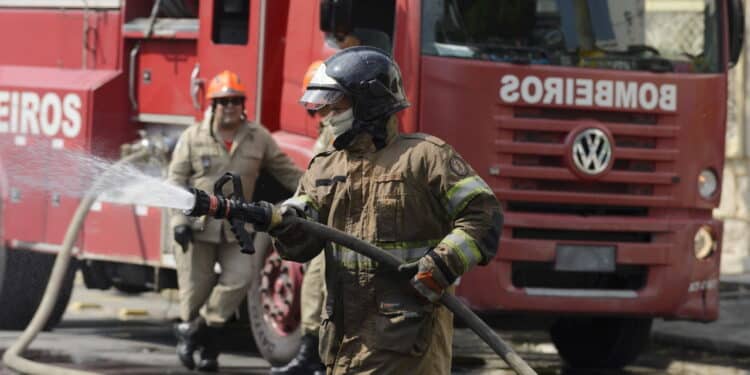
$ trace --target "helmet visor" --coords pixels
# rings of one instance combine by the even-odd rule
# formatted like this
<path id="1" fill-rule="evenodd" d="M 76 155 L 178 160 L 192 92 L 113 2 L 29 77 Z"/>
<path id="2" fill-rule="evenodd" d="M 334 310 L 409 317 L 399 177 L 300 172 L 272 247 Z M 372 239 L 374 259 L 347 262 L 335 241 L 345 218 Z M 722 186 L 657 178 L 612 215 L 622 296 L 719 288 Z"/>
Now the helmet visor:
<path id="1" fill-rule="evenodd" d="M 326 74 L 326 64 L 323 63 L 318 66 L 304 92 L 299 102 L 308 110 L 318 110 L 327 105 L 337 103 L 343 96 L 343 89 L 336 81 Z"/>
<path id="2" fill-rule="evenodd" d="M 320 88 L 310 88 L 304 92 L 300 102 L 307 110 L 317 111 L 324 107 L 324 106 L 337 103 L 344 95 L 341 91 L 337 90 Z"/>

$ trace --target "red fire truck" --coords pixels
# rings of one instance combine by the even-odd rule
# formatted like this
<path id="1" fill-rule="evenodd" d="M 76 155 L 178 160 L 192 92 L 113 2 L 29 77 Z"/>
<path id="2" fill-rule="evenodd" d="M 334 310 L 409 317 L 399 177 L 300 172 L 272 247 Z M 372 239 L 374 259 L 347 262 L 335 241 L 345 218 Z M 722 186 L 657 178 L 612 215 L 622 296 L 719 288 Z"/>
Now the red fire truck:
<path id="1" fill-rule="evenodd" d="M 31 164 L 33 159 L 79 148 L 98 156 L 116 159 L 122 145 L 156 141 L 167 145 L 203 115 L 205 81 L 225 68 L 237 72 L 250 89 L 246 105 L 247 115 L 272 130 L 278 143 L 303 168 L 309 159 L 319 126 L 297 103 L 307 65 L 332 54 L 339 33 L 359 28 L 387 33 L 403 75 L 411 107 L 400 116 L 403 132 L 428 132 L 447 140 L 472 164 L 502 200 L 506 219 L 500 249 L 490 264 L 462 277 L 456 293 L 481 313 L 531 313 L 552 317 L 551 336 L 561 356 L 571 365 L 617 367 L 631 362 L 646 343 L 653 318 L 711 321 L 717 319 L 721 224 L 711 216 L 719 201 L 724 154 L 728 70 L 738 59 L 743 41 L 742 0 L 321 0 L 186 0 L 134 1 L 104 0 L 0 0 L 0 228 L 0 329 L 24 327 L 40 299 L 52 261 L 78 200 L 53 183 L 61 170 L 76 177 L 76 166 Z M 89 214 L 76 248 L 76 258 L 50 326 L 60 319 L 70 295 L 73 271 L 79 269 L 88 288 L 114 288 L 131 293 L 177 287 L 166 209 L 98 202 Z M 281 262 L 267 245 L 256 254 L 256 280 L 248 295 L 248 314 L 258 347 L 269 361 L 281 364 L 295 352 L 298 338 L 298 294 L 300 266 Z M 256 199 L 275 200 L 285 195 L 271 179 L 261 178 Z M 49 180 L 46 188 L 27 187 L 11 172 L 26 167 L 25 174 Z M 139 165 L 163 170 L 169 157 L 167 152 Z M 689 28 L 674 28 L 687 16 Z"/>

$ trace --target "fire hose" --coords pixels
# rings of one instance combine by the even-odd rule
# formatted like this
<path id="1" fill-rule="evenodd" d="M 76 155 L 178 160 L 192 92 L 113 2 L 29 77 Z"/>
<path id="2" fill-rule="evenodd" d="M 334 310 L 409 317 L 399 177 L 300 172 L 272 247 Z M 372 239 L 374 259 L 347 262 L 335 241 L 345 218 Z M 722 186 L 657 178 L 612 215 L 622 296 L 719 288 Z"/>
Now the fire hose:
<path id="1" fill-rule="evenodd" d="M 4 365 L 18 372 L 29 374 L 90 375 L 97 373 L 72 369 L 34 362 L 20 356 L 26 350 L 37 335 L 44 327 L 51 314 L 55 304 L 65 275 L 69 265 L 73 246 L 77 240 L 80 229 L 91 207 L 96 200 L 103 184 L 119 166 L 147 157 L 151 151 L 147 149 L 142 149 L 121 159 L 106 172 L 96 179 L 79 204 L 72 218 L 67 230 L 60 250 L 57 255 L 44 295 L 30 323 L 19 337 L 5 352 L 2 358 Z"/>
<path id="2" fill-rule="evenodd" d="M 266 227 L 269 223 L 283 220 L 284 224 L 295 225 L 305 232 L 312 233 L 321 238 L 338 244 L 396 270 L 404 263 L 390 253 L 337 229 L 296 216 L 280 216 L 269 204 L 245 202 L 241 183 L 239 176 L 228 173 L 216 182 L 213 195 L 197 189 L 191 189 L 196 198 L 194 207 L 185 214 L 192 216 L 212 216 L 216 218 L 229 220 L 232 224 L 232 230 L 237 236 L 244 253 L 253 253 L 252 241 L 243 240 L 246 235 L 242 222 Z M 537 374 L 534 370 L 481 319 L 454 295 L 444 292 L 439 301 L 459 318 L 500 356 L 517 374 L 524 375 Z M 233 184 L 233 193 L 228 197 L 223 197 L 223 187 L 230 180 Z"/>

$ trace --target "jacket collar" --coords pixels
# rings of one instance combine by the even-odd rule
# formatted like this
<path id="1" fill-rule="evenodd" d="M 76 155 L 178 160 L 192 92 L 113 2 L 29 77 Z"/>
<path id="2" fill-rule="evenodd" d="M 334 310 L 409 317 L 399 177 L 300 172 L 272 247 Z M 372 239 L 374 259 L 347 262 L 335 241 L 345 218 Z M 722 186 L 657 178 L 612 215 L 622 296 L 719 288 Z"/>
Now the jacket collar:
<path id="1" fill-rule="evenodd" d="M 372 135 L 368 133 L 364 132 L 355 137 L 346 149 L 350 153 L 358 154 L 373 153 L 377 151 L 375 144 L 374 144 Z M 394 114 L 388 121 L 386 125 L 386 147 L 391 144 L 399 133 L 398 127 L 400 126 L 397 118 Z"/>

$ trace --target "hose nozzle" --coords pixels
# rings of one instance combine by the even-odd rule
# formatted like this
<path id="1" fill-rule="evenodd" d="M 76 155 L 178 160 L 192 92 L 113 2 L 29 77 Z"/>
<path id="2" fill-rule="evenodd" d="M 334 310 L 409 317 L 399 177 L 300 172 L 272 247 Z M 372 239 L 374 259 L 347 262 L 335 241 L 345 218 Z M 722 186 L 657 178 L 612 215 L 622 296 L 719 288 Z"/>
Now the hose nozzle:
<path id="1" fill-rule="evenodd" d="M 226 198 L 221 198 L 215 195 L 209 194 L 202 190 L 192 188 L 188 190 L 195 196 L 194 205 L 191 209 L 183 211 L 186 216 L 196 217 L 207 216 L 218 218 L 222 218 L 221 214 L 216 213 L 225 212 L 228 205 Z"/>
<path id="2" fill-rule="evenodd" d="M 274 218 L 278 219 L 278 213 L 274 216 L 275 211 L 272 204 L 266 202 L 250 203 L 235 199 L 231 199 L 215 194 L 210 194 L 198 189 L 190 189 L 190 191 L 195 197 L 195 202 L 193 208 L 184 211 L 185 215 L 194 217 L 209 216 L 218 219 L 225 219 L 229 221 L 231 226 L 230 228 L 237 238 L 242 248 L 242 252 L 251 254 L 255 251 L 252 246 L 253 238 L 244 228 L 245 223 L 253 224 L 255 229 L 261 231 L 266 231 L 274 220 Z"/>
<path id="3" fill-rule="evenodd" d="M 194 217 L 209 216 L 218 219 L 239 220 L 245 223 L 253 224 L 257 229 L 262 230 L 270 225 L 274 219 L 274 209 L 272 204 L 265 202 L 250 203 L 224 197 L 193 188 L 189 190 L 195 197 L 195 203 L 192 209 L 183 211 L 185 215 Z"/>

